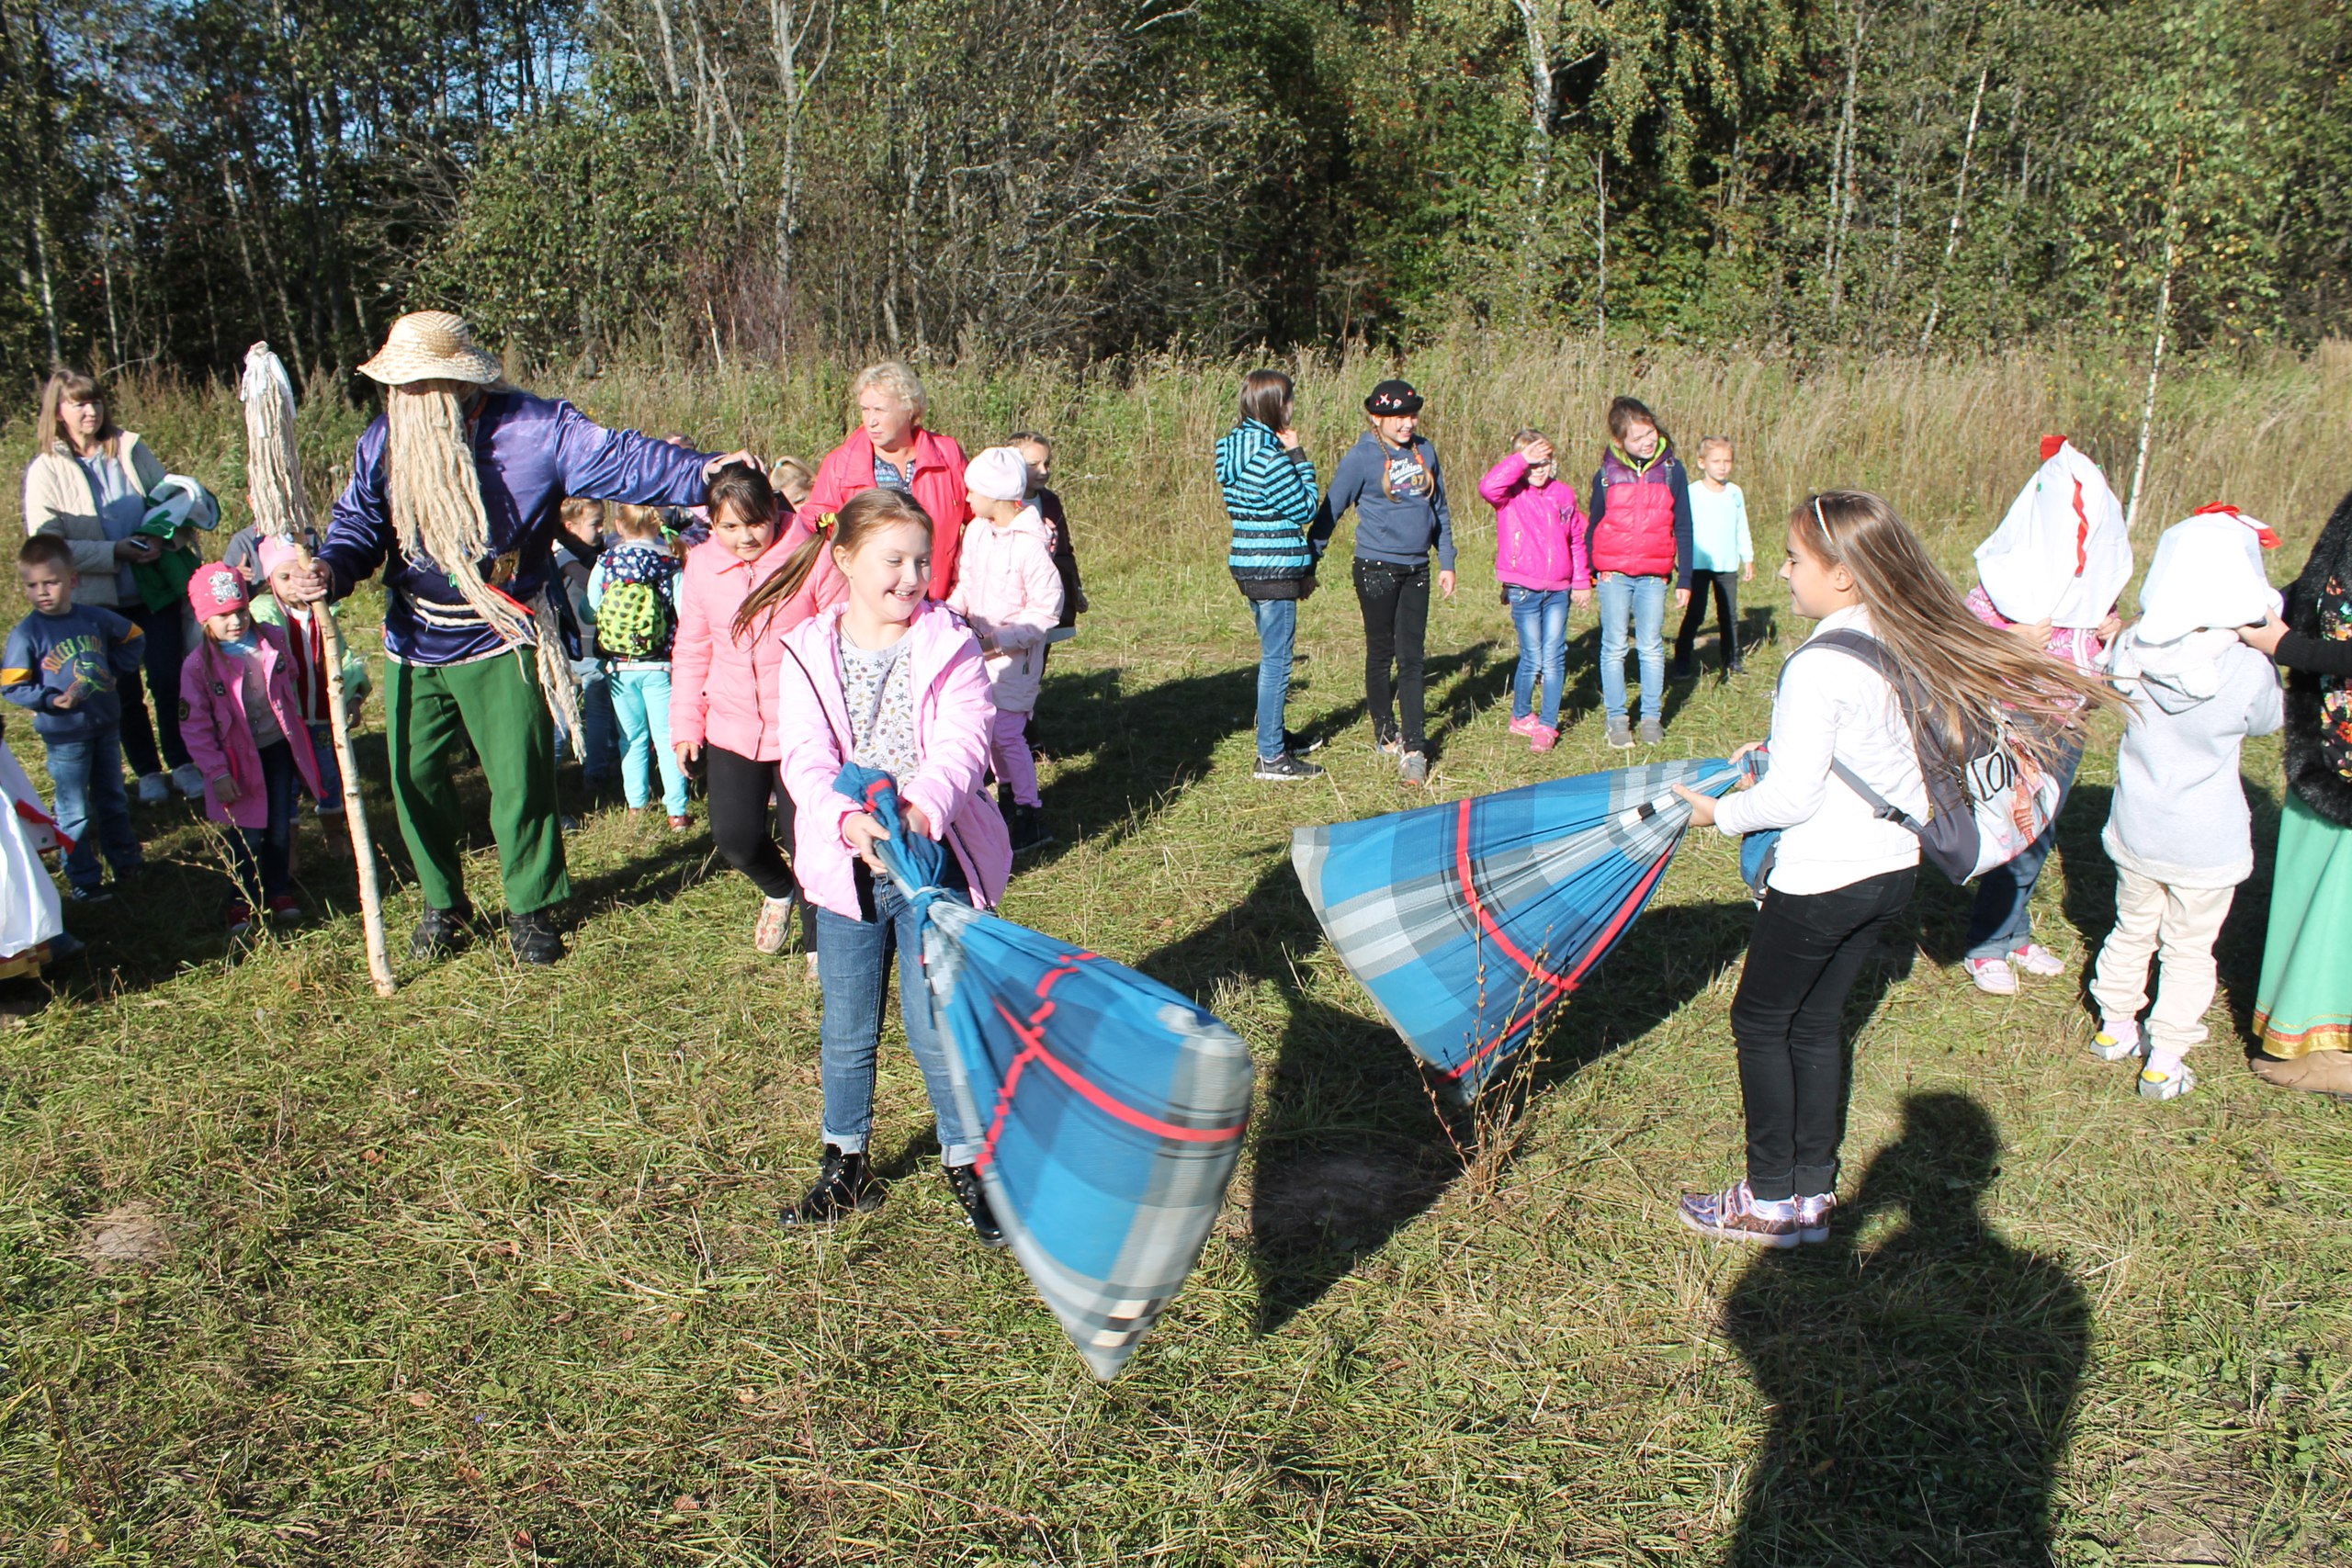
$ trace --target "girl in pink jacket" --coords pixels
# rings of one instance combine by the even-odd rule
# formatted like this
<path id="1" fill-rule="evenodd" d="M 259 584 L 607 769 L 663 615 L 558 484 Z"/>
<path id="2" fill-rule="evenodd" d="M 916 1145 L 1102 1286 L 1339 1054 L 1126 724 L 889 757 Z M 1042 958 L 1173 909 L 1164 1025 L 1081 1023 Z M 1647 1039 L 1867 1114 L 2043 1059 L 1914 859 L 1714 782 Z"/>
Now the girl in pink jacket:
<path id="1" fill-rule="evenodd" d="M 791 833 L 788 818 L 781 843 L 769 830 L 770 806 L 777 792 L 780 747 L 774 700 L 782 635 L 810 614 L 804 596 L 775 599 L 745 616 L 746 603 L 783 570 L 795 547 L 778 538 L 782 506 L 767 477 L 746 465 L 730 465 L 710 479 L 707 503 L 712 536 L 688 552 L 682 575 L 671 669 L 671 740 L 682 766 L 703 762 L 712 837 L 723 858 L 754 883 L 763 897 L 753 932 L 756 951 L 771 955 L 782 950 L 797 899 L 790 864 Z M 802 907 L 803 946 L 814 956 L 814 914 Z"/>
<path id="2" fill-rule="evenodd" d="M 298 788 L 306 786 L 316 799 L 322 784 L 313 747 L 292 682 L 290 648 L 281 628 L 255 622 L 249 613 L 249 591 L 241 573 L 215 562 L 200 568 L 189 581 L 187 596 L 204 634 L 198 647 L 186 657 L 180 672 L 181 731 L 192 761 L 204 776 L 207 815 L 226 827 L 243 897 L 229 907 L 227 924 L 232 936 L 249 928 L 256 903 L 277 922 L 299 921 L 303 912 L 289 892 L 290 863 Z"/>
<path id="3" fill-rule="evenodd" d="M 1517 629 L 1521 652 L 1514 682 L 1511 732 L 1527 737 L 1535 751 L 1547 751 L 1556 743 L 1565 673 L 1565 636 L 1569 605 L 1584 606 L 1591 601 L 1592 580 L 1587 555 L 1588 522 L 1570 486 L 1557 479 L 1552 444 L 1538 431 L 1522 428 L 1514 439 L 1515 450 L 1492 468 L 1478 483 L 1479 495 L 1498 511 L 1497 573 Z M 1539 677 L 1542 684 L 1542 712 L 1535 711 L 1534 693 Z"/>
<path id="4" fill-rule="evenodd" d="M 956 586 L 945 603 L 964 617 L 980 642 L 997 715 L 990 740 L 990 764 L 1003 792 L 1011 796 L 1012 847 L 1017 854 L 1053 841 L 1044 823 L 1035 761 L 1026 736 L 1027 724 L 1039 695 L 1048 637 L 1059 624 L 1063 604 L 1062 579 L 1052 559 L 1052 536 L 1028 494 L 1029 471 L 1019 449 L 1002 446 L 984 450 L 965 469 L 973 524 L 963 532 Z"/>
<path id="5" fill-rule="evenodd" d="M 784 781 L 796 805 L 797 876 L 817 912 L 817 949 L 823 999 L 820 1050 L 825 1104 L 820 1177 L 786 1223 L 823 1224 L 878 1206 L 884 1195 L 868 1165 L 878 1039 L 891 958 L 898 959 L 902 1021 L 934 1110 L 947 1181 L 982 1241 L 1002 1243 L 975 1169 L 983 1131 L 963 1120 L 922 966 L 916 912 L 869 852 L 885 830 L 861 802 L 834 788 L 840 770 L 850 761 L 891 773 L 906 808 L 906 827 L 946 844 L 943 897 L 989 908 L 1000 898 L 1012 861 L 1006 827 L 985 781 L 995 714 L 978 641 L 953 613 L 928 599 L 933 536 L 927 513 L 907 495 L 876 487 L 849 499 L 825 547 L 847 586 L 846 598 L 783 636 L 776 705 Z M 815 568 L 815 549 L 804 546 L 779 575 L 786 598 Z"/>

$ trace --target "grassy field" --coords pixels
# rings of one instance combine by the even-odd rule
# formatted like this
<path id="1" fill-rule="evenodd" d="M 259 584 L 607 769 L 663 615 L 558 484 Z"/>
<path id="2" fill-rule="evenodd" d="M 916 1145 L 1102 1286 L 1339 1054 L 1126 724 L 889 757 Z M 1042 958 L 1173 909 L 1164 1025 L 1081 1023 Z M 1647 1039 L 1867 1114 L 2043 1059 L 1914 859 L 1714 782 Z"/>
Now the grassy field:
<path id="1" fill-rule="evenodd" d="M 800 961 L 750 951 L 755 896 L 692 834 L 633 827 L 607 800 L 571 840 L 579 925 L 563 965 L 527 973 L 492 950 L 402 974 L 390 1003 L 366 986 L 345 847 L 306 827 L 300 882 L 323 919 L 230 953 L 217 932 L 222 856 L 186 805 L 140 812 L 156 867 L 130 897 L 70 917 L 92 951 L 0 1044 L 0 1561 L 153 1564 L 1150 1563 L 2323 1564 L 2352 1558 L 2352 1145 L 2343 1104 L 2263 1089 L 2237 1063 L 2259 953 L 2280 783 L 2275 743 L 2246 755 L 2263 863 L 2232 916 L 2200 1090 L 2159 1108 L 2088 1054 L 2079 976 L 2111 919 L 2112 873 L 2099 850 L 2113 749 L 2088 761 L 2036 906 L 2040 935 L 2075 968 L 2006 1001 L 1977 996 L 1956 967 L 1965 895 L 1924 879 L 1907 935 L 1860 990 L 1846 1217 L 1830 1246 L 1763 1258 L 1702 1243 L 1670 1224 L 1676 1193 L 1737 1174 L 1741 1124 L 1725 1017 L 1751 918 L 1726 840 L 1694 837 L 1642 924 L 1482 1115 L 1442 1122 L 1396 1041 L 1321 942 L 1285 859 L 1293 828 L 1603 767 L 1591 617 L 1571 623 L 1572 728 L 1545 758 L 1506 734 L 1512 647 L 1475 477 L 1522 422 L 1587 451 L 1605 393 L 1630 384 L 1682 435 L 1732 434 L 1768 562 L 1787 502 L 1815 484 L 1883 489 L 1958 572 L 2055 428 L 2128 478 L 2133 365 L 2099 347 L 1943 364 L 1786 365 L 1690 356 L 1604 369 L 1583 350 L 1462 342 L 1412 359 L 1461 514 L 1464 589 L 1430 624 L 1435 775 L 1412 795 L 1368 747 L 1356 615 L 1338 561 L 1304 614 L 1293 724 L 1328 737 L 1328 782 L 1288 789 L 1249 781 L 1255 639 L 1222 568 L 1223 527 L 1206 466 L 1238 367 L 1169 364 L 1122 382 L 972 367 L 938 378 L 933 423 L 975 446 L 1016 422 L 1053 429 L 1094 608 L 1046 683 L 1046 803 L 1062 840 L 1014 881 L 1008 914 L 1133 964 L 1205 1001 L 1249 1039 L 1262 1066 L 1249 1154 L 1200 1270 L 1116 1386 L 1096 1387 L 1010 1259 L 971 1244 L 939 1179 L 920 1081 L 903 1050 L 887 1052 L 876 1150 L 898 1184 L 879 1213 L 825 1236 L 779 1232 L 816 1155 L 818 993 Z M 2139 545 L 2198 502 L 2224 496 L 2279 526 L 2283 581 L 2352 473 L 2352 352 L 2198 371 L 2169 387 Z M 841 367 L 794 378 L 623 375 L 566 389 L 600 417 L 815 457 L 837 430 Z M 1764 731 L 1779 657 L 1802 632 L 1776 583 L 1759 580 L 1744 610 L 1760 649 L 1747 675 L 1675 687 L 1665 753 L 1712 756 Z M 122 411 L 166 459 L 239 494 L 234 401 L 134 386 Z M 1308 444 L 1328 473 L 1379 364 L 1303 366 Z M 391 823 L 374 713 L 363 761 L 390 860 L 396 938 L 419 907 Z M 315 483 L 347 457 L 356 415 L 306 411 Z M 18 719 L 9 743 L 38 775 L 40 750 Z M 496 900 L 486 833 L 474 885 Z"/>

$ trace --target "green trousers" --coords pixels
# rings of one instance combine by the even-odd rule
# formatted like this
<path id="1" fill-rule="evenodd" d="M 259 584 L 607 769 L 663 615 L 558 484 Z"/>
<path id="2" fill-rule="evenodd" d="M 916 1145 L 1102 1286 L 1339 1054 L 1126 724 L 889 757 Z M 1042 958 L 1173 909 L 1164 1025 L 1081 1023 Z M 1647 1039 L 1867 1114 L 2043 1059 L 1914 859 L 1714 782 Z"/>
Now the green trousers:
<path id="1" fill-rule="evenodd" d="M 507 909 L 520 915 L 564 902 L 570 892 L 559 813 L 553 727 L 526 650 L 453 666 L 425 666 L 386 660 L 386 716 L 393 796 L 399 823 L 428 905 L 451 909 L 465 903 L 461 854 L 467 826 L 450 766 L 461 733 L 470 739 L 491 789 L 492 828 L 498 846 Z"/>

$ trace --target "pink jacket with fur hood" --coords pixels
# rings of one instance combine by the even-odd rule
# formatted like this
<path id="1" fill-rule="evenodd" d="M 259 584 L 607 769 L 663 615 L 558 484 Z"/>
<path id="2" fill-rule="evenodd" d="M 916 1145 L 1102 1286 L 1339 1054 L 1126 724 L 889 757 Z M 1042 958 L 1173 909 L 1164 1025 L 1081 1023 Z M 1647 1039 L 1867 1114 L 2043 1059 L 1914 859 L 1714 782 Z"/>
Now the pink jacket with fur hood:
<path id="1" fill-rule="evenodd" d="M 1064 599 L 1060 576 L 1052 559 L 1052 534 L 1035 505 L 1027 505 L 1004 527 L 976 518 L 964 531 L 956 586 L 945 603 L 997 649 L 985 658 L 995 705 L 1001 711 L 1033 712 L 1040 691 L 1047 635 L 1058 626 Z"/>
<path id="2" fill-rule="evenodd" d="M 995 711 L 977 640 L 954 615 L 935 602 L 922 602 L 908 629 L 922 762 L 912 776 L 898 781 L 902 801 L 920 809 L 958 858 L 975 905 L 989 908 L 1000 901 L 1012 860 L 1008 829 L 986 783 Z M 842 822 L 865 810 L 861 803 L 835 791 L 833 783 L 847 759 L 850 728 L 836 641 L 842 606 L 819 613 L 783 637 L 777 677 L 777 708 L 783 780 L 796 806 L 794 870 L 809 900 L 846 919 L 860 919 L 853 855 L 842 833 Z"/>
<path id="3" fill-rule="evenodd" d="M 792 552 L 796 538 L 788 525 L 760 558 L 746 563 L 716 536 L 690 549 L 683 570 L 671 669 L 671 743 L 707 743 L 752 760 L 774 761 L 780 756 L 774 696 L 783 634 L 810 615 L 806 590 L 775 607 L 738 643 L 732 628 L 735 615 L 753 587 L 780 570 Z"/>
<path id="4" fill-rule="evenodd" d="M 198 647 L 185 659 L 181 673 L 181 734 L 192 761 L 206 777 L 206 814 L 214 821 L 258 830 L 269 827 L 261 757 L 248 723 L 243 692 L 243 661 L 199 633 Z M 299 775 L 316 797 L 322 786 L 314 750 L 292 685 L 289 646 L 281 627 L 255 621 L 259 663 L 270 709 L 290 749 Z M 240 792 L 234 803 L 222 803 L 216 783 L 224 776 L 233 781 Z"/>

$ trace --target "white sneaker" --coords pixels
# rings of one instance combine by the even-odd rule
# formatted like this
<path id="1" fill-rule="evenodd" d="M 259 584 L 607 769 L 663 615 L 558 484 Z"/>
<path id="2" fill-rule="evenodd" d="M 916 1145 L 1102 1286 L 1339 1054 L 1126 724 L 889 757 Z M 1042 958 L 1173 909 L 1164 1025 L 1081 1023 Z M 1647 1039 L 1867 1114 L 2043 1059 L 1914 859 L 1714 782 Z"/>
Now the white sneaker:
<path id="1" fill-rule="evenodd" d="M 2167 1100 L 2182 1097 L 2195 1089 L 2196 1077 L 2184 1062 L 2168 1074 L 2153 1064 L 2143 1068 L 2138 1077 L 2138 1092 L 2142 1098 L 2156 1100 Z"/>
<path id="2" fill-rule="evenodd" d="M 1963 960 L 1963 967 L 1978 989 L 1988 994 L 1999 996 L 2014 996 L 2018 989 L 2017 978 L 2006 958 L 1968 958 Z"/>
<path id="3" fill-rule="evenodd" d="M 2067 967 L 2065 963 L 2039 943 L 2030 942 L 2010 954 L 2010 962 L 2019 970 L 2028 975 L 2039 977 L 2052 977 L 2064 974 Z"/>
<path id="4" fill-rule="evenodd" d="M 2104 1061 L 2117 1062 L 2138 1057 L 2142 1050 L 2142 1036 L 2136 1019 L 2104 1020 L 2093 1039 L 2091 1051 Z"/>
<path id="5" fill-rule="evenodd" d="M 154 773 L 140 777 L 137 784 L 137 797 L 140 804 L 147 806 L 161 805 L 168 799 L 172 783 L 171 775 L 162 773 Z"/>
<path id="6" fill-rule="evenodd" d="M 171 782 L 178 787 L 183 795 L 190 799 L 201 799 L 205 793 L 206 782 L 201 771 L 191 762 L 181 764 L 171 772 Z"/>

